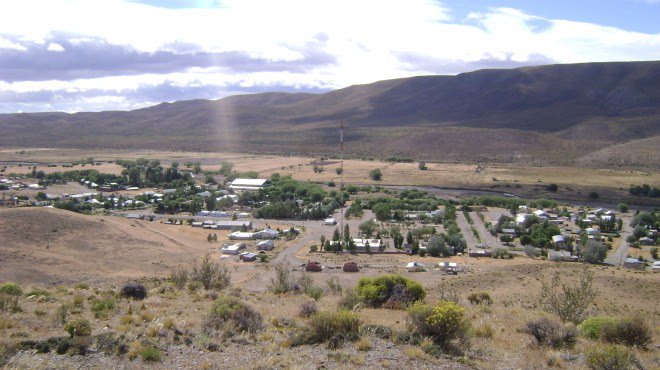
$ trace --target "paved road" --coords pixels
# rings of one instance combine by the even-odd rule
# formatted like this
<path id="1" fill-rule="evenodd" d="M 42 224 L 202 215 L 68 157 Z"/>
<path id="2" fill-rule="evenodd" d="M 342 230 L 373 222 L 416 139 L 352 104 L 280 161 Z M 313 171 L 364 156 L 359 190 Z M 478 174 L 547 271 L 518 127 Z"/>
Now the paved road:
<path id="1" fill-rule="evenodd" d="M 631 219 L 628 217 L 620 217 L 623 221 L 622 230 L 620 233 L 621 236 L 616 250 L 608 254 L 604 262 L 611 265 L 622 265 L 628 255 L 629 244 L 626 239 L 631 235 L 633 230 L 630 224 Z"/>
<path id="2" fill-rule="evenodd" d="M 474 225 L 477 230 L 478 231 L 484 245 L 494 249 L 497 248 L 504 248 L 504 246 L 500 240 L 496 237 L 491 234 L 486 228 L 476 212 L 469 212 L 470 215 L 474 222 Z"/>
<path id="3" fill-rule="evenodd" d="M 474 237 L 470 228 L 470 224 L 467 221 L 462 211 L 457 208 L 456 215 L 456 222 L 462 233 L 466 241 L 468 251 L 472 249 L 476 249 L 477 244 L 478 244 Z M 476 219 L 480 222 L 478 218 Z"/>

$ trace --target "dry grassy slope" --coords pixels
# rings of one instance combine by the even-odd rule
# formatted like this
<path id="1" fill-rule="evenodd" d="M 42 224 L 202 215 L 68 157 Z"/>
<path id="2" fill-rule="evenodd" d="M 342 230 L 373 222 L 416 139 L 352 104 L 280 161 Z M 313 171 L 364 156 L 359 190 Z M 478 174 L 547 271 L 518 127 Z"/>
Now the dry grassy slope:
<path id="1" fill-rule="evenodd" d="M 2 267 L 0 271 L 0 281 L 10 280 L 28 283 L 53 284 L 119 280 L 129 277 L 160 274 L 171 267 L 167 262 L 178 261 L 182 263 L 192 261 L 196 256 L 189 255 L 194 248 L 186 248 L 176 241 L 161 234 L 141 230 L 136 232 L 139 225 L 129 220 L 120 218 L 103 218 L 86 216 L 63 210 L 39 208 L 0 209 L 0 256 Z"/>
<path id="2" fill-rule="evenodd" d="M 660 136 L 655 136 L 650 138 L 635 140 L 625 143 L 610 146 L 588 154 L 579 159 L 578 163 L 595 167 L 614 166 L 637 166 L 641 164 L 650 163 L 656 164 L 656 168 L 660 161 Z"/>
<path id="3" fill-rule="evenodd" d="M 596 63 L 531 67 L 508 70 L 484 70 L 453 76 L 423 76 L 355 86 L 323 94 L 300 94 L 272 93 L 236 96 L 215 101 L 197 100 L 168 103 L 134 111 L 66 114 L 50 113 L 0 115 L 0 145 L 20 146 L 110 148 L 136 148 L 289 153 L 336 153 L 337 125 L 342 118 L 348 122 L 346 140 L 351 154 L 368 153 L 372 156 L 405 155 L 441 160 L 502 160 L 502 156 L 543 161 L 572 163 L 574 159 L 609 145 L 658 135 L 660 130 L 660 62 L 631 62 L 627 63 Z M 553 150 L 561 154 L 554 157 Z"/>

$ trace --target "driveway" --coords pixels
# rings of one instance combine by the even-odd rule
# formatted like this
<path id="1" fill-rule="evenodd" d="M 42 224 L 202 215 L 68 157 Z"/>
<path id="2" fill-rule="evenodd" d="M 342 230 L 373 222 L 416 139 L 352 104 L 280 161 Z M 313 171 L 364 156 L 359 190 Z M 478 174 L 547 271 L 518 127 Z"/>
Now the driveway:
<path id="1" fill-rule="evenodd" d="M 633 230 L 630 224 L 631 219 L 628 217 L 620 217 L 623 221 L 622 230 L 620 233 L 620 237 L 618 245 L 615 251 L 609 253 L 604 262 L 611 265 L 623 265 L 625 260 L 628 255 L 629 244 L 626 239 L 631 235 Z"/>

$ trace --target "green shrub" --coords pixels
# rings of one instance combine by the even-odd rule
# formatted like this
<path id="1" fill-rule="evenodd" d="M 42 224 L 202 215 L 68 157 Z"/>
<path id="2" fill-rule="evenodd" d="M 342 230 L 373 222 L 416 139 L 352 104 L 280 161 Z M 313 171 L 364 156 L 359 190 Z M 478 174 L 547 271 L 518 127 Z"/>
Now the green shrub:
<path id="1" fill-rule="evenodd" d="M 477 305 L 483 304 L 486 305 L 491 305 L 493 302 L 489 294 L 490 293 L 485 292 L 481 291 L 483 292 L 479 292 L 471 293 L 467 298 L 470 304 Z"/>
<path id="2" fill-rule="evenodd" d="M 8 295 L 19 296 L 23 294 L 22 288 L 16 283 L 11 282 L 7 282 L 0 285 L 0 294 L 4 294 Z"/>
<path id="3" fill-rule="evenodd" d="M 631 346 L 645 347 L 652 342 L 652 329 L 642 317 L 638 316 L 634 316 L 632 317 L 628 317 L 611 324 L 602 327 L 601 335 L 601 339 L 606 342 Z"/>
<path id="4" fill-rule="evenodd" d="M 548 346 L 554 348 L 572 347 L 575 343 L 577 333 L 574 327 L 570 326 L 564 326 L 558 321 L 547 318 L 541 318 L 541 319 L 529 321 L 523 331 L 533 336 L 539 345 Z"/>
<path id="5" fill-rule="evenodd" d="M 509 250 L 504 248 L 498 248 L 494 250 L 492 254 L 492 258 L 499 259 L 511 259 L 514 257 L 513 256 Z"/>
<path id="6" fill-rule="evenodd" d="M 326 311 L 317 313 L 310 317 L 307 328 L 304 334 L 305 338 L 304 342 L 309 343 L 320 343 L 330 340 L 335 337 L 350 340 L 358 339 L 361 323 L 359 318 L 356 313 L 344 310 L 340 310 L 335 312 L 330 312 Z"/>
<path id="7" fill-rule="evenodd" d="M 160 350 L 155 347 L 151 345 L 144 347 L 140 352 L 141 357 L 143 362 L 158 362 L 161 360 L 162 354 Z"/>
<path id="8" fill-rule="evenodd" d="M 92 330 L 91 325 L 89 321 L 85 319 L 75 319 L 70 321 L 66 324 L 64 328 L 69 334 L 71 338 L 78 337 L 86 337 L 91 335 Z"/>
<path id="9" fill-rule="evenodd" d="M 320 287 L 314 285 L 306 289 L 305 293 L 310 297 L 317 301 L 322 297 L 323 293 L 323 289 Z"/>
<path id="10" fill-rule="evenodd" d="M 352 289 L 344 291 L 338 303 L 339 307 L 344 309 L 351 310 L 355 310 L 361 306 L 361 302 L 359 297 L 356 291 Z"/>
<path id="11" fill-rule="evenodd" d="M 107 298 L 103 299 L 95 299 L 91 301 L 90 309 L 94 313 L 96 317 L 102 317 L 106 315 L 108 311 L 114 310 L 116 305 L 114 298 Z"/>
<path id="12" fill-rule="evenodd" d="M 616 325 L 617 320 L 612 318 L 599 316 L 594 316 L 596 317 L 591 317 L 583 321 L 578 327 L 582 335 L 586 337 L 594 340 L 598 340 L 601 336 L 602 330 L 604 326 Z"/>
<path id="13" fill-rule="evenodd" d="M 32 289 L 32 290 L 24 294 L 26 297 L 33 296 L 37 297 L 41 296 L 46 297 L 50 297 L 51 295 L 51 293 L 45 290 L 41 289 Z"/>
<path id="14" fill-rule="evenodd" d="M 433 306 L 427 305 L 421 302 L 416 302 L 409 308 L 408 313 L 410 317 L 410 328 L 412 333 L 430 337 L 437 344 L 443 348 L 447 348 L 453 341 L 458 339 L 465 345 L 468 339 L 471 325 L 466 314 L 466 309 L 454 302 L 448 301 L 439 301 Z"/>
<path id="15" fill-rule="evenodd" d="M 423 288 L 418 282 L 400 275 L 391 274 L 370 278 L 363 278 L 358 281 L 357 292 L 360 299 L 365 305 L 378 308 L 382 306 L 389 308 L 401 309 L 407 307 L 414 302 L 421 300 L 425 297 L 426 293 Z"/>
<path id="16" fill-rule="evenodd" d="M 585 358 L 588 368 L 595 370 L 607 370 L 632 369 L 635 361 L 633 353 L 627 348 L 622 346 L 603 344 L 598 344 L 585 351 Z"/>

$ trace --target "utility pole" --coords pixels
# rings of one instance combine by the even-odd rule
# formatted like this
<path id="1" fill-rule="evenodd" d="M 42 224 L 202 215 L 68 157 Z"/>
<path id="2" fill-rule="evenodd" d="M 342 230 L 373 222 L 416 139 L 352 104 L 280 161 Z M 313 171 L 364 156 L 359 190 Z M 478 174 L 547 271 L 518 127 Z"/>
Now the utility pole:
<path id="1" fill-rule="evenodd" d="M 343 129 L 344 131 L 344 123 L 343 119 L 340 123 L 340 197 L 341 195 L 340 202 L 340 231 L 341 235 L 339 243 L 340 247 L 344 238 L 343 231 L 344 233 L 343 218 L 344 213 L 343 208 L 343 194 L 344 190 L 343 185 L 343 157 L 344 143 L 343 138 L 344 134 Z"/>

